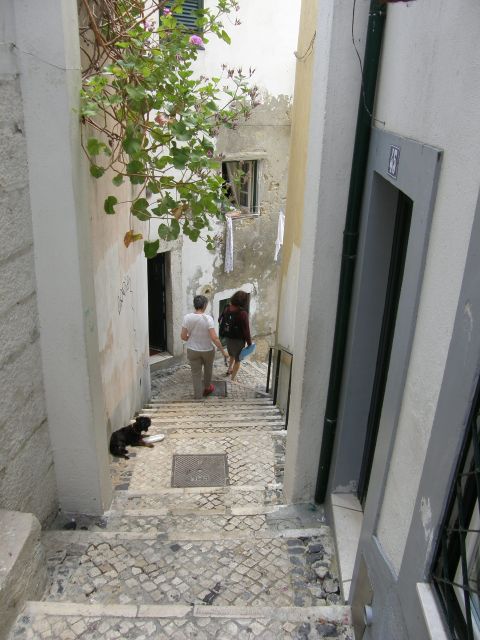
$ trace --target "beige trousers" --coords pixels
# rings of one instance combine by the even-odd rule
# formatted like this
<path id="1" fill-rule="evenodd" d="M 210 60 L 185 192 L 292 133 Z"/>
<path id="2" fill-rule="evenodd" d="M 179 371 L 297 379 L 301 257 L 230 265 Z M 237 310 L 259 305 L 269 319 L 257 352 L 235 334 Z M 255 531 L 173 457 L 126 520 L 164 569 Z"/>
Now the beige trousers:
<path id="1" fill-rule="evenodd" d="M 210 386 L 212 379 L 212 375 L 215 353 L 215 349 L 208 351 L 197 351 L 187 348 L 187 358 L 191 367 L 192 379 L 195 399 L 200 399 L 203 395 L 203 390 Z M 202 383 L 202 366 L 203 368 L 203 386 Z"/>

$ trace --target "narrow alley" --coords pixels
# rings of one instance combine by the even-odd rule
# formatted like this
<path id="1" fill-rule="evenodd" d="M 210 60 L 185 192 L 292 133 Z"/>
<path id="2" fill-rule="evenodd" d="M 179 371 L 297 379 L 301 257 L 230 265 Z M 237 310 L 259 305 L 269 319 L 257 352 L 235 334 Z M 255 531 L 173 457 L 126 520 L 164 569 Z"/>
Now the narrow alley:
<path id="1" fill-rule="evenodd" d="M 111 470 L 115 493 L 112 509 L 101 518 L 76 517 L 74 522 L 60 517 L 53 528 L 42 535 L 49 569 L 49 583 L 42 601 L 27 603 L 12 630 L 10 639 L 68 640 L 173 638 L 222 639 L 272 638 L 333 638 L 351 640 L 350 608 L 343 605 L 339 593 L 333 540 L 322 509 L 313 505 L 288 506 L 282 505 L 282 479 L 286 433 L 281 413 L 265 395 L 266 366 L 255 362 L 243 364 L 236 383 L 225 382 L 223 360 L 216 362 L 214 375 L 217 395 L 200 402 L 191 401 L 190 367 L 182 365 L 153 374 L 153 398 L 142 413 L 153 420 L 148 435 L 165 434 L 165 438 L 152 448 L 131 448 L 131 460 L 112 459 Z M 205 456 L 197 464 L 192 466 L 191 456 Z"/>

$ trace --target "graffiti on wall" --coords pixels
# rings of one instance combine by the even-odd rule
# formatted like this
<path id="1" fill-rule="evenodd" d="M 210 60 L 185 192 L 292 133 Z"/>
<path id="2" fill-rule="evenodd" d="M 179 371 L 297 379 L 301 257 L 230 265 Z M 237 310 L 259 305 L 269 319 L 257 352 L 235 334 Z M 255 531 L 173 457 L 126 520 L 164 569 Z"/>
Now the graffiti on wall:
<path id="1" fill-rule="evenodd" d="M 131 286 L 131 278 L 128 274 L 123 280 L 120 289 L 119 295 L 117 296 L 118 310 L 118 315 L 120 315 L 122 311 L 123 305 L 128 293 L 133 293 Z"/>

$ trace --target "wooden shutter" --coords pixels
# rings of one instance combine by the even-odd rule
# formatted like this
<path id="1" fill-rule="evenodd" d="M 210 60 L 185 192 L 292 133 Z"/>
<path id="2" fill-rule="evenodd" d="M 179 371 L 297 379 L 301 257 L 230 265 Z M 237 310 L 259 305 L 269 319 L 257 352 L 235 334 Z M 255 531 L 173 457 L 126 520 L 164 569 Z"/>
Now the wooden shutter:
<path id="1" fill-rule="evenodd" d="M 195 12 L 199 9 L 203 9 L 203 0 L 184 0 L 183 7 L 183 14 L 175 14 L 176 19 L 186 27 L 189 31 L 196 32 L 200 31 L 196 23 L 197 17 L 198 17 Z"/>

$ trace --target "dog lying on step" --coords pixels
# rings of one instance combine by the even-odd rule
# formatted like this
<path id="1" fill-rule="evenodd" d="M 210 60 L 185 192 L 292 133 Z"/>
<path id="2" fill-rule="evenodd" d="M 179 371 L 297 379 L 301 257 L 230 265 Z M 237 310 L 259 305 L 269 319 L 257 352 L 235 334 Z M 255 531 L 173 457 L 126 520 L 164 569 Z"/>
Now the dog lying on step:
<path id="1" fill-rule="evenodd" d="M 129 459 L 127 447 L 130 446 L 138 446 L 153 447 L 154 445 L 150 443 L 144 442 L 142 432 L 147 432 L 151 424 L 151 419 L 146 416 L 140 416 L 136 418 L 135 423 L 124 427 L 112 433 L 110 440 L 109 451 L 114 456 Z"/>

